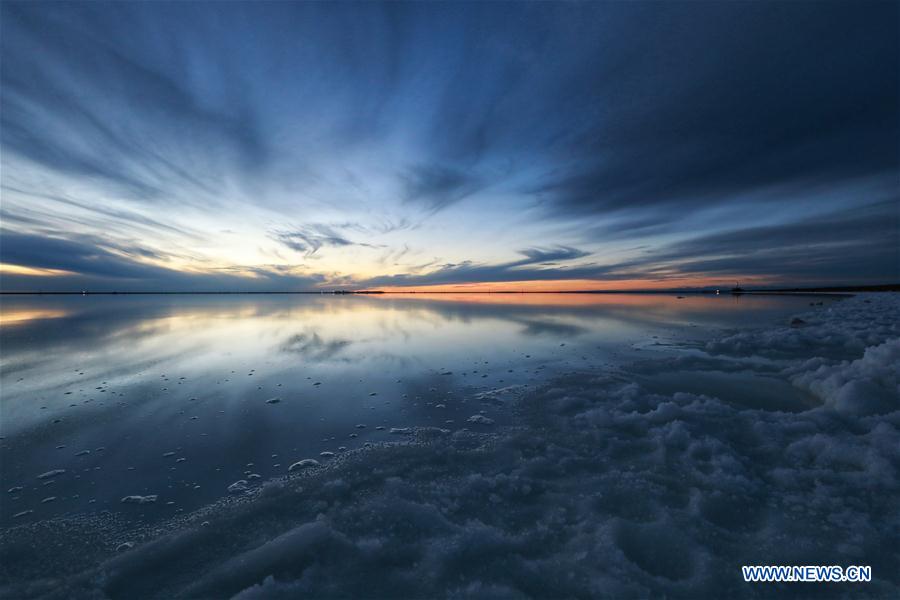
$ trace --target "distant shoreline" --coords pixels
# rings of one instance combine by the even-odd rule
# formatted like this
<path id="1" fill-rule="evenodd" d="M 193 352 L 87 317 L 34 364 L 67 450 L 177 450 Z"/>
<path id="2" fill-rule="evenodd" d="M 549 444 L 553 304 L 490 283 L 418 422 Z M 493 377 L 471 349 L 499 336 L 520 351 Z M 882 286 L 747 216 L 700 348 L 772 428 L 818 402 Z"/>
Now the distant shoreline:
<path id="1" fill-rule="evenodd" d="M 404 295 L 461 294 L 483 295 L 490 294 L 518 295 L 527 294 L 647 294 L 736 295 L 805 294 L 875 292 L 900 292 L 900 284 L 891 284 L 860 286 L 841 286 L 798 288 L 772 288 L 746 289 L 734 293 L 729 289 L 676 289 L 654 290 L 581 290 L 559 291 L 414 291 L 354 290 L 288 291 L 89 291 L 0 291 L 0 295 L 16 296 L 33 295 L 219 295 L 369 295 L 400 294 Z"/>

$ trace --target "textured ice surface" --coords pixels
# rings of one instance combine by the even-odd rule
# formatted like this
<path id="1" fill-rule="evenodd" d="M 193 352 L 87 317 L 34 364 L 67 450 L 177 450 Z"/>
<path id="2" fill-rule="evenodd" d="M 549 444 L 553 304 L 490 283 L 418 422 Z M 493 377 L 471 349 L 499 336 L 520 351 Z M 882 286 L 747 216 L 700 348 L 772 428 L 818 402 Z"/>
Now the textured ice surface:
<path id="1" fill-rule="evenodd" d="M 391 443 L 339 455 L 322 468 L 300 470 L 154 530 L 133 531 L 108 523 L 48 521 L 4 531 L 0 559 L 6 597 L 95 598 L 498 597 L 740 597 L 803 596 L 900 597 L 900 399 L 898 391 L 899 295 L 863 295 L 802 316 L 805 326 L 735 332 L 707 345 L 706 352 L 649 360 L 622 371 L 570 374 L 516 401 L 516 425 L 475 431 L 411 429 Z M 795 412 L 751 408 L 728 397 L 643 387 L 642 376 L 673 368 L 781 378 L 817 399 L 813 408 Z M 745 585 L 740 576 L 741 564 L 872 565 L 874 581 L 868 584 Z"/>
<path id="2" fill-rule="evenodd" d="M 467 419 L 467 422 L 480 425 L 494 425 L 494 420 L 483 415 L 479 414 L 471 416 Z"/>

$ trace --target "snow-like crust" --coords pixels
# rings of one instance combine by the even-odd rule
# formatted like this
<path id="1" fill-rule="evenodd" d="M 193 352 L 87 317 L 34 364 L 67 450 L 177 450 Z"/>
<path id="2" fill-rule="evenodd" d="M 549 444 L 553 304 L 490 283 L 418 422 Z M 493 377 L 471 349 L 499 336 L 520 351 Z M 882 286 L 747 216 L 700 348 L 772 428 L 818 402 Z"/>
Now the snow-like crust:
<path id="1" fill-rule="evenodd" d="M 650 393 L 621 373 L 569 375 L 520 401 L 520 423 L 511 428 L 472 431 L 418 430 L 392 444 L 349 454 L 321 469 L 303 470 L 282 481 L 270 481 L 254 498 L 236 498 L 163 533 L 149 533 L 118 555 L 98 553 L 97 566 L 64 575 L 52 571 L 6 590 L 15 596 L 143 598 L 450 597 L 771 597 L 774 593 L 900 598 L 900 393 L 898 389 L 900 295 L 861 295 L 801 317 L 805 325 L 735 333 L 708 345 L 706 356 L 685 358 L 694 368 L 738 371 L 759 368 L 775 373 L 822 400 L 814 409 L 792 413 L 745 408 L 728 400 L 680 392 Z M 743 584 L 741 564 L 872 565 L 874 581 L 868 584 Z"/>

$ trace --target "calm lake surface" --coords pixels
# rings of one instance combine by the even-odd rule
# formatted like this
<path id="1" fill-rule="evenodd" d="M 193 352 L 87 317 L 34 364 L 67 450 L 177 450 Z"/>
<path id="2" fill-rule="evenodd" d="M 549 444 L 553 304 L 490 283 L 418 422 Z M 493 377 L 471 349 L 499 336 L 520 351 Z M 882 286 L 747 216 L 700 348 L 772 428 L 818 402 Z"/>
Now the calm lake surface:
<path id="1" fill-rule="evenodd" d="M 566 371 L 614 369 L 655 352 L 686 352 L 722 330 L 769 326 L 807 308 L 812 299 L 800 296 L 717 296 L 528 294 L 386 295 L 83 296 L 5 296 L 0 309 L 0 480 L 2 484 L 1 525 L 66 515 L 110 510 L 130 519 L 155 520 L 198 508 L 227 494 L 228 485 L 253 473 L 264 479 L 285 474 L 294 461 L 359 447 L 366 443 L 401 439 L 389 429 L 417 426 L 484 427 L 466 420 L 480 413 L 501 425 L 514 418 L 505 400 Z M 747 385 L 768 385 L 716 375 L 684 381 L 675 372 L 647 378 L 655 386 L 683 385 L 698 393 L 734 383 L 736 398 Z M 156 504 L 121 504 L 124 495 L 159 495 Z M 803 402 L 771 383 L 776 403 Z M 65 472 L 39 479 L 55 469 Z"/>

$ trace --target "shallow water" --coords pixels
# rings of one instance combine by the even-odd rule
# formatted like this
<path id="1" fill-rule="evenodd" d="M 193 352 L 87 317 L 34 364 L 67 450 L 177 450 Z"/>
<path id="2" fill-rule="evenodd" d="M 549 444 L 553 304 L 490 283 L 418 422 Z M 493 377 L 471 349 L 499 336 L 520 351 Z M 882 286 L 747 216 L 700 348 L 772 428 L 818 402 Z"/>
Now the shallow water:
<path id="1" fill-rule="evenodd" d="M 510 421 L 507 399 L 568 371 L 609 370 L 649 355 L 690 353 L 692 347 L 724 330 L 770 326 L 810 307 L 809 296 L 533 295 L 384 295 L 374 296 L 290 295 L 180 296 L 8 296 L 1 299 L 0 432 L 2 447 L 0 522 L 5 525 L 100 510 L 120 511 L 127 519 L 154 520 L 195 509 L 227 494 L 227 485 L 256 473 L 263 479 L 284 474 L 291 462 L 330 453 L 396 437 L 389 428 L 436 426 L 448 429 L 491 427 L 466 421 L 479 413 L 499 424 Z M 812 401 L 779 380 L 710 372 L 703 378 L 674 372 L 641 374 L 645 386 L 661 390 L 679 386 L 741 402 L 748 389 L 767 386 L 765 409 L 797 411 Z M 121 504 L 124 495 L 159 495 L 153 504 Z M 37 476 L 55 470 L 66 472 L 41 479 Z"/>

